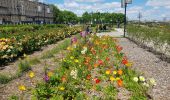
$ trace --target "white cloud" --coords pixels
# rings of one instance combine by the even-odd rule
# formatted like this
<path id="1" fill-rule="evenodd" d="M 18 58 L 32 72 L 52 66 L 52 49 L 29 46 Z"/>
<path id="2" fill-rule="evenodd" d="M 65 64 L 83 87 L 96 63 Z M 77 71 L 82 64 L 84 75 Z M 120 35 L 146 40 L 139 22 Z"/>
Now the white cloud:
<path id="1" fill-rule="evenodd" d="M 105 0 L 76 0 L 74 1 L 81 2 L 87 2 L 94 3 L 99 2 L 103 2 Z"/>
<path id="2" fill-rule="evenodd" d="M 148 0 L 146 4 L 146 6 L 159 7 L 161 7 L 170 8 L 170 0 Z"/>
<path id="3" fill-rule="evenodd" d="M 130 14 L 137 14 L 143 10 L 143 7 L 138 6 L 134 6 L 130 8 L 129 8 L 127 13 Z"/>
<path id="4" fill-rule="evenodd" d="M 94 12 L 99 11 L 103 12 L 112 11 L 115 9 L 117 9 L 121 7 L 121 6 L 120 2 L 101 2 L 105 0 L 85 0 L 87 1 L 81 0 L 64 0 L 64 3 L 62 4 L 56 4 L 60 9 L 65 10 L 70 10 L 74 12 L 79 15 L 83 14 L 83 12 L 88 11 L 88 12 L 92 12 L 92 11 Z M 87 2 L 91 2 L 92 3 L 87 3 Z"/>

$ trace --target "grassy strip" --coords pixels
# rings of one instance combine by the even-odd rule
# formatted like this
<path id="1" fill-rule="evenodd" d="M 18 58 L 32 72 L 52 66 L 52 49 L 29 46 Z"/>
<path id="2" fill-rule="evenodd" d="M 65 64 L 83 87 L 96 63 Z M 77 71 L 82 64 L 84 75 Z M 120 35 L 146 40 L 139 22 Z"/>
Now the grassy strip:
<path id="1" fill-rule="evenodd" d="M 143 26 L 131 25 L 132 24 L 128 25 L 127 29 L 128 35 L 135 38 L 139 38 L 143 40 L 144 41 L 149 41 L 147 40 L 152 41 L 156 42 L 155 43 L 155 44 L 160 43 L 168 43 L 170 46 L 170 33 L 168 28 L 164 27 L 153 27 Z"/>

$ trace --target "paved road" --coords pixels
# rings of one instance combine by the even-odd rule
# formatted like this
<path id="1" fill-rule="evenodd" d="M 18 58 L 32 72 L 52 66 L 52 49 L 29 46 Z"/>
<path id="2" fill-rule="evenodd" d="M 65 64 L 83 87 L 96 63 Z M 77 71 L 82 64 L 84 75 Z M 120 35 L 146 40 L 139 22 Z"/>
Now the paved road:
<path id="1" fill-rule="evenodd" d="M 142 73 L 148 78 L 152 78 L 152 77 L 157 81 L 157 85 L 151 90 L 150 89 L 150 94 L 153 98 L 153 100 L 170 100 L 170 63 L 165 62 L 160 60 L 157 56 L 152 53 L 147 51 L 148 50 L 143 49 L 134 43 L 129 40 L 125 38 L 116 38 L 119 40 L 119 44 L 123 47 L 123 52 L 125 53 L 129 60 L 133 61 L 134 63 L 134 64 L 133 68 L 137 71 Z M 116 29 L 116 31 L 115 32 L 101 33 L 97 33 L 98 36 L 105 35 L 107 35 L 115 37 L 122 37 L 123 33 L 123 30 L 121 29 Z"/>
<path id="2" fill-rule="evenodd" d="M 115 37 L 123 37 L 124 33 L 123 34 L 123 29 L 119 28 L 116 28 L 115 31 L 111 32 L 104 32 L 96 34 L 99 36 L 106 35 L 107 35 Z"/>

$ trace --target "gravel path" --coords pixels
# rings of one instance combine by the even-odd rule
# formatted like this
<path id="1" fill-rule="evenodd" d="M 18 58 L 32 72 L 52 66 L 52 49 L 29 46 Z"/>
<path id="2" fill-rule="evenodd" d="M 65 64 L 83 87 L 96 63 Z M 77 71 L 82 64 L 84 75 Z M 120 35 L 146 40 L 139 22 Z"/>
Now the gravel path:
<path id="1" fill-rule="evenodd" d="M 141 48 L 137 45 L 129 40 L 125 38 L 118 38 L 119 42 L 119 43 L 123 48 L 123 52 L 127 55 L 128 59 L 134 62 L 134 66 L 133 68 L 137 71 L 144 74 L 144 76 L 149 77 L 149 78 L 152 77 L 157 81 L 157 85 L 151 90 L 150 89 L 149 93 L 153 98 L 153 100 L 170 100 L 170 63 L 165 62 L 160 60 L 157 56 L 152 53 L 147 51 L 147 50 Z M 121 32 L 111 32 L 108 34 L 106 35 L 114 36 L 115 33 L 117 38 L 118 35 L 119 36 L 121 37 Z M 99 32 L 98 36 L 100 34 Z M 104 34 L 103 32 L 102 34 Z"/>

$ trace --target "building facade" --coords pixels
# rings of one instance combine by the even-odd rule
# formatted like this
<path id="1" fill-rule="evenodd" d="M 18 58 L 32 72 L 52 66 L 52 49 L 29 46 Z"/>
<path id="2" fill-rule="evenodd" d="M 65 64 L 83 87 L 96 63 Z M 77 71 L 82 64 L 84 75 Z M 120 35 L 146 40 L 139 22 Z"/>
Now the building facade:
<path id="1" fill-rule="evenodd" d="M 11 23 L 15 24 L 16 23 L 53 23 L 53 17 L 52 8 L 50 7 L 51 6 L 40 2 L 37 1 L 39 0 L 0 0 L 0 24 L 4 24 Z"/>

